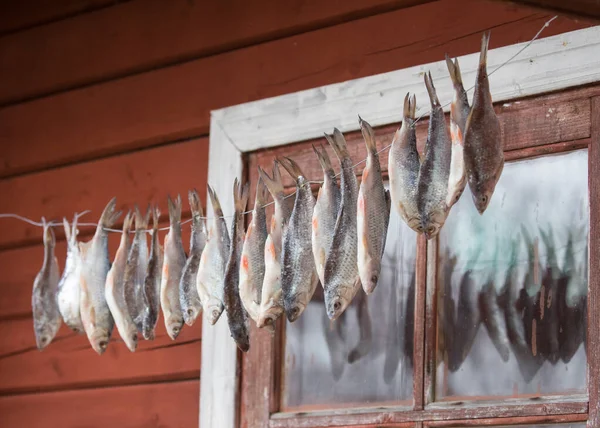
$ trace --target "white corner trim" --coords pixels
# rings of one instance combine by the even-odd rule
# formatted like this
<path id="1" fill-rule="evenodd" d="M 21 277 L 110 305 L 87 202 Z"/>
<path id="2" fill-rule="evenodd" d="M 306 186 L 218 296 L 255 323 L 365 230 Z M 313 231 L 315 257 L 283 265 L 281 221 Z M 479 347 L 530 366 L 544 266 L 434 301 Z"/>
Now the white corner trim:
<path id="1" fill-rule="evenodd" d="M 441 104 L 445 104 L 451 100 L 453 92 L 445 61 L 436 62 L 267 99 L 218 110 L 212 113 L 228 135 L 243 152 L 251 151 L 319 137 L 337 127 L 343 132 L 358 130 L 358 113 L 375 127 L 401 121 L 404 95 L 408 92 L 416 94 L 418 114 L 428 113 L 430 106 L 423 79 L 423 73 L 430 69 Z M 491 89 L 494 101 L 503 101 L 600 81 L 600 25 L 534 41 L 525 51 L 490 77 Z M 479 56 L 479 45 L 471 47 L 476 53 L 458 57 L 466 89 L 474 84 Z M 521 49 L 525 43 L 489 50 L 488 55 L 488 72 L 491 72 Z"/>
<path id="2" fill-rule="evenodd" d="M 431 71 L 440 101 L 444 104 L 452 98 L 452 88 L 444 60 L 433 63 L 331 85 L 217 110 L 211 113 L 208 182 L 218 193 L 225 216 L 233 213 L 232 183 L 235 177 L 241 178 L 243 167 L 242 159 L 243 153 L 318 137 L 336 127 L 345 132 L 358 130 L 358 113 L 376 127 L 400 121 L 404 96 L 408 92 L 416 94 L 419 114 L 429 111 L 429 103 L 423 80 L 423 74 L 427 69 Z M 600 26 L 538 40 L 511 62 L 490 77 L 492 96 L 495 101 L 503 101 L 600 81 Z M 235 428 L 238 387 L 237 347 L 231 338 L 225 312 L 214 327 L 203 321 L 200 402 L 200 428 Z M 464 84 L 468 88 L 474 84 L 479 52 L 459 57 Z M 488 71 L 492 71 L 525 45 L 519 44 L 488 51 Z"/>

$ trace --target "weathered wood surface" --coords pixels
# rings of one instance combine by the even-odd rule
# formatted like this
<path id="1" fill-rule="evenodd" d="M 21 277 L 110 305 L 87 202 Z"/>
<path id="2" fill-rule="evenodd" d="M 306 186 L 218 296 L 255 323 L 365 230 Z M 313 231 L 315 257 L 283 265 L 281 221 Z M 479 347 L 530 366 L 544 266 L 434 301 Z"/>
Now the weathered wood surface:
<path id="1" fill-rule="evenodd" d="M 206 134 L 209 128 L 209 111 L 226 106 L 435 61 L 443 57 L 446 52 L 456 55 L 479 51 L 481 31 L 494 27 L 493 47 L 529 40 L 548 17 L 502 4 L 482 2 L 478 0 L 443 0 L 374 16 L 157 70 L 0 109 L 0 145 L 4 149 L 0 155 L 0 177 L 153 145 L 172 140 Z M 545 31 L 544 37 L 580 28 L 583 24 L 559 18 Z M 469 10 L 469 20 L 464 19 L 464 10 Z M 399 37 L 398 28 L 406 29 Z"/>
<path id="2" fill-rule="evenodd" d="M 67 391 L 40 394 L 20 395 L 0 397 L 0 412 L 3 428 L 20 428 L 75 427 L 98 428 L 112 427 L 127 428 L 152 427 L 197 427 L 199 383 L 198 379 L 188 381 L 156 383 L 143 385 Z"/>
<path id="3" fill-rule="evenodd" d="M 424 358 L 426 351 L 426 314 L 427 278 L 427 268 L 428 246 L 427 240 L 422 235 L 417 238 L 416 273 L 415 304 L 414 319 L 415 331 L 414 335 L 413 380 L 413 410 L 422 410 L 426 404 L 424 379 L 425 369 Z"/>
<path id="4" fill-rule="evenodd" d="M 510 0 L 516 4 L 534 7 L 544 11 L 558 13 L 562 15 L 571 16 L 577 18 L 585 19 L 596 23 L 600 21 L 600 3 L 596 0 L 575 0 L 567 2 L 560 0 Z"/>
<path id="5" fill-rule="evenodd" d="M 534 427 L 534 424 L 547 424 L 568 423 L 585 421 L 588 416 L 584 414 L 578 414 L 574 415 L 562 415 L 544 416 L 522 417 L 499 418 L 493 419 L 464 419 L 450 422 L 448 421 L 437 421 L 424 423 L 426 428 L 442 428 L 459 427 L 482 426 L 488 426 L 511 425 L 515 424 L 531 426 Z"/>
<path id="6" fill-rule="evenodd" d="M 204 206 L 206 203 L 206 171 L 208 163 L 208 138 L 201 138 L 193 140 L 135 152 L 123 156 L 107 158 L 38 173 L 0 180 L 0 212 L 17 214 L 40 221 L 41 214 L 48 220 L 61 220 L 65 216 L 71 221 L 74 213 L 86 210 L 92 211 L 80 220 L 84 222 L 96 222 L 105 206 L 112 197 L 117 197 L 118 209 L 133 209 L 136 202 L 143 210 L 149 202 L 159 204 L 163 218 L 168 219 L 167 195 L 182 195 L 184 216 L 190 212 L 187 197 L 187 191 L 197 187 Z M 0 223 L 0 248 L 41 242 L 41 229 L 16 220 L 3 219 Z M 60 240 L 64 235 L 61 227 L 55 229 Z M 86 227 L 85 231 L 88 235 L 94 231 Z"/>
<path id="7" fill-rule="evenodd" d="M 2 7 L 2 13 L 0 13 L 0 36 L 6 33 L 19 31 L 36 26 L 63 19 L 76 15 L 105 7 L 114 5 L 118 1 L 114 0 L 20 0 L 3 2 Z M 119 4 L 129 0 L 118 0 Z"/>
<path id="8" fill-rule="evenodd" d="M 201 333 L 201 321 L 190 327 L 185 324 L 179 337 L 173 342 L 168 336 L 164 324 L 164 319 L 161 312 L 156 330 L 157 338 L 152 341 L 146 341 L 140 336 L 138 348 L 133 354 L 128 350 L 115 328 L 107 350 L 102 356 L 97 355 L 90 345 L 85 335 L 78 335 L 63 324 L 57 336 L 51 344 L 41 352 L 36 348 L 32 318 L 0 322 L 0 333 L 3 338 L 0 348 L 0 394 L 7 394 L 19 392 L 39 392 L 49 390 L 62 390 L 85 387 L 97 387 L 113 385 L 121 385 L 169 380 L 198 379 L 200 371 Z"/>
<path id="9" fill-rule="evenodd" d="M 583 414 L 584 418 L 588 408 L 587 397 L 581 396 L 566 399 L 554 398 L 527 400 L 503 400 L 499 402 L 471 403 L 459 407 L 455 404 L 435 405 L 428 406 L 424 411 L 420 411 L 392 408 L 358 409 L 307 414 L 280 413 L 272 416 L 268 426 L 272 428 L 307 428 L 344 427 L 358 424 L 376 426 L 396 424 L 412 421 L 437 421 L 465 419 L 484 419 L 504 417 L 507 413 L 518 414 L 523 417 L 532 416 L 544 416 L 548 418 L 555 415 L 561 417 L 566 414 Z"/>
<path id="10" fill-rule="evenodd" d="M 576 90 L 528 98 L 508 103 L 498 103 L 496 108 L 503 131 L 503 144 L 508 157 L 513 150 L 540 147 L 538 152 L 543 153 L 542 146 L 560 142 L 583 140 L 590 137 L 590 97 L 600 94 L 600 86 L 592 86 Z M 273 161 L 276 157 L 284 154 L 291 157 L 302 166 L 303 171 L 309 180 L 322 180 L 322 172 L 312 148 L 312 144 L 325 144 L 334 165 L 334 169 L 340 170 L 334 152 L 323 138 L 288 146 L 269 148 L 249 155 L 249 173 L 252 180 L 257 178 L 257 166 L 270 170 Z M 365 159 L 367 155 L 364 141 L 360 132 L 352 132 L 345 135 L 351 157 L 355 163 Z M 399 124 L 393 124 L 374 129 L 380 150 L 389 145 Z M 428 119 L 424 118 L 417 123 L 417 134 L 418 150 L 422 152 L 427 136 Z M 388 149 L 379 154 L 383 173 L 387 175 L 388 157 Z M 289 174 L 282 174 L 285 187 L 292 188 L 294 184 Z M 355 166 L 356 173 L 361 176 L 364 164 Z M 402 111 L 398 111 L 398 119 L 401 119 Z M 369 122 L 368 117 L 362 117 Z M 330 134 L 333 130 L 327 130 Z"/>
<path id="11" fill-rule="evenodd" d="M 324 2 L 317 0 L 296 0 L 283 2 L 275 0 L 248 1 L 236 0 L 224 2 L 191 2 L 187 0 L 149 0 L 130 2 L 113 2 L 112 7 L 46 25 L 0 38 L 0 57 L 11 58 L 0 70 L 0 105 L 120 77 L 256 44 L 420 3 L 424 0 L 335 0 Z M 39 43 L 43 40 L 45 49 L 38 49 Z M 96 0 L 99 5 L 110 2 Z M 56 61 L 56 57 L 67 60 Z"/>
<path id="12" fill-rule="evenodd" d="M 587 342 L 588 360 L 588 379 L 589 401 L 590 405 L 589 414 L 588 428 L 600 426 L 600 109 L 600 97 L 593 97 L 592 102 L 592 142 L 589 153 L 589 188 L 590 210 L 589 255 L 589 269 L 588 322 Z"/>

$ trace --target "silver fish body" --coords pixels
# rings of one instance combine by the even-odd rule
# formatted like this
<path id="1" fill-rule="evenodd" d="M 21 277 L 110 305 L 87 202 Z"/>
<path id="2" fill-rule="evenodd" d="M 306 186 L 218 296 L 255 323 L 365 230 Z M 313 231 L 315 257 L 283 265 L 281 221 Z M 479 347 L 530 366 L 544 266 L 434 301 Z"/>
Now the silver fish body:
<path id="1" fill-rule="evenodd" d="M 384 185 L 374 132 L 370 125 L 359 117 L 361 128 L 367 147 L 368 155 L 359 190 L 357 205 L 357 232 L 358 236 L 357 245 L 357 258 L 359 275 L 365 294 L 371 294 L 377 285 L 381 270 L 381 260 L 383 256 L 389 221 L 390 209 L 390 196 Z"/>
<path id="2" fill-rule="evenodd" d="M 334 230 L 341 199 L 341 195 L 330 159 L 324 147 L 320 150 L 313 146 L 313 149 L 316 154 L 324 174 L 324 180 L 322 185 L 319 190 L 312 217 L 312 235 L 311 235 L 313 255 L 317 272 L 322 287 L 324 283 L 324 272 L 326 259 L 332 243 Z"/>
<path id="3" fill-rule="evenodd" d="M 420 162 L 417 146 L 415 126 L 416 97 L 407 94 L 404 101 L 404 109 L 402 125 L 395 133 L 389 153 L 388 166 L 391 202 L 406 224 L 414 231 L 420 233 L 422 227 L 418 209 L 417 198 L 418 179 L 420 167 Z"/>
<path id="4" fill-rule="evenodd" d="M 152 210 L 153 226 L 151 236 L 150 254 L 144 284 L 144 296 L 146 304 L 143 318 L 142 333 L 145 340 L 153 340 L 155 337 L 155 331 L 160 311 L 160 293 L 162 276 L 163 256 L 163 250 L 159 240 L 158 229 L 158 225 L 160 214 L 158 207 L 156 207 Z"/>
<path id="5" fill-rule="evenodd" d="M 484 212 L 489 204 L 497 183 L 503 170 L 504 158 L 502 143 L 502 133 L 500 123 L 493 107 L 487 72 L 487 52 L 490 33 L 485 33 L 483 37 L 472 107 L 465 126 L 464 149 L 464 159 L 467 178 L 475 206 L 480 214 Z"/>
<path id="6" fill-rule="evenodd" d="M 330 319 L 335 320 L 343 313 L 354 297 L 361 286 L 358 270 L 357 255 L 357 210 L 358 186 L 351 159 L 347 149 L 345 140 L 341 132 L 336 127 L 333 138 L 327 137 L 341 163 L 341 201 L 334 232 L 331 248 L 327 256 L 324 273 L 324 293 L 326 310 Z"/>
<path id="7" fill-rule="evenodd" d="M 128 213 L 124 219 L 121 240 L 111 267 L 107 275 L 105 289 L 106 300 L 116 325 L 119 334 L 131 352 L 136 351 L 138 340 L 136 326 L 130 314 L 125 300 L 124 283 L 124 278 L 127 259 L 131 244 L 129 234 L 131 223 L 131 213 Z"/>
<path id="8" fill-rule="evenodd" d="M 208 191 L 211 201 L 213 209 L 213 218 L 209 229 L 207 242 L 201 257 L 196 280 L 197 291 L 203 306 L 203 311 L 212 326 L 217 322 L 223 311 L 224 305 L 223 301 L 224 297 L 223 281 L 230 248 L 230 240 L 225 221 L 218 197 L 212 188 L 208 185 Z"/>
<path id="9" fill-rule="evenodd" d="M 84 328 L 81 320 L 80 305 L 80 282 L 82 261 L 77 240 L 77 217 L 76 215 L 71 226 L 70 226 L 67 220 L 63 219 L 66 240 L 67 242 L 67 253 L 65 267 L 64 271 L 58 285 L 58 291 L 57 296 L 59 309 L 62 317 L 65 323 L 69 328 L 78 333 L 84 333 Z"/>
<path id="10" fill-rule="evenodd" d="M 225 270 L 224 283 L 224 305 L 227 312 L 227 318 L 231 336 L 235 341 L 239 349 L 244 352 L 248 351 L 250 346 L 249 339 L 249 332 L 246 312 L 241 301 L 239 286 L 240 278 L 240 263 L 244 241 L 244 218 L 243 213 L 247 204 L 248 196 L 248 185 L 241 186 L 237 179 L 234 182 L 234 192 L 233 190 L 235 210 L 231 226 L 231 244 L 229 256 Z"/>
<path id="11" fill-rule="evenodd" d="M 175 201 L 168 199 L 170 227 L 164 241 L 164 257 L 161 283 L 160 300 L 166 329 L 169 336 L 174 341 L 181 331 L 184 322 L 179 293 L 179 286 L 186 260 L 186 256 L 183 245 L 181 233 L 181 198 L 178 196 Z"/>
<path id="12" fill-rule="evenodd" d="M 311 300 L 318 282 L 312 250 L 311 233 L 311 225 L 315 202 L 310 185 L 297 164 L 289 158 L 280 158 L 280 162 L 296 182 L 296 194 L 293 209 L 288 223 L 284 229 L 283 235 L 281 260 L 282 268 L 281 275 L 284 309 L 287 319 L 293 323 L 302 313 Z"/>
<path id="13" fill-rule="evenodd" d="M 418 180 L 417 202 L 421 221 L 422 231 L 429 240 L 437 235 L 445 222 L 448 212 L 446 201 L 448 190 L 448 181 L 450 172 L 451 152 L 451 142 L 445 120 L 444 113 L 437 96 L 430 73 L 425 75 L 425 82 L 430 98 L 432 109 L 430 117 L 429 127 L 424 159 L 421 165 Z"/>
<path id="14" fill-rule="evenodd" d="M 56 297 L 59 280 L 59 269 L 57 260 L 54 253 L 55 245 L 55 237 L 51 227 L 43 219 L 44 249 L 44 258 L 42 267 L 34 280 L 32 298 L 32 307 L 34 330 L 37 348 L 42 351 L 53 340 L 61 325 L 61 316 Z"/>
<path id="15" fill-rule="evenodd" d="M 267 237 L 267 230 L 265 206 L 268 194 L 268 190 L 263 180 L 259 177 L 256 190 L 255 202 L 252 214 L 252 218 L 247 230 L 243 245 L 240 265 L 239 280 L 239 293 L 242 303 L 250 318 L 257 322 L 259 318 L 262 289 L 265 273 L 265 245 Z"/>
<path id="16" fill-rule="evenodd" d="M 103 354 L 107 347 L 114 325 L 114 321 L 106 301 L 105 290 L 106 278 L 111 266 L 108 245 L 108 233 L 106 229 L 112 227 L 117 220 L 121 213 L 115 211 L 116 203 L 116 198 L 113 198 L 104 209 L 93 237 L 89 242 L 80 245 L 82 259 L 80 305 L 82 322 L 88 338 L 94 350 L 99 354 Z"/>
<path id="17" fill-rule="evenodd" d="M 190 252 L 184 268 L 180 282 L 180 301 L 185 323 L 191 327 L 202 310 L 202 303 L 197 291 L 196 282 L 198 270 L 202 253 L 206 245 L 207 235 L 206 223 L 203 214 L 202 206 L 197 191 L 195 190 L 189 192 L 189 201 L 192 214 L 192 220 L 190 246 Z"/>
<path id="18" fill-rule="evenodd" d="M 454 94 L 450 111 L 450 132 L 452 144 L 452 150 L 446 204 L 449 209 L 459 200 L 463 192 L 467 182 L 464 162 L 464 139 L 466 123 L 470 110 L 467 94 L 463 86 L 461 73 L 457 58 L 454 62 L 446 55 L 446 61 L 454 89 Z"/>
<path id="19" fill-rule="evenodd" d="M 144 284 L 147 268 L 149 255 L 148 250 L 146 234 L 150 211 L 148 209 L 145 216 L 142 215 L 137 206 L 135 207 L 135 233 L 127 257 L 124 273 L 124 294 L 129 313 L 139 332 L 143 331 L 143 319 L 146 308 L 146 303 L 144 297 Z"/>

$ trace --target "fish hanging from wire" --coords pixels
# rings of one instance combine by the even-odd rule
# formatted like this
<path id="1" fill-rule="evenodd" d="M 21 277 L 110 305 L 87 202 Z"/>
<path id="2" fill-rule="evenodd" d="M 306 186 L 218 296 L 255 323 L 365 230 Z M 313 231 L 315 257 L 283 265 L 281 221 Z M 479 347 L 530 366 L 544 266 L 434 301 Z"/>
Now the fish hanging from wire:
<path id="1" fill-rule="evenodd" d="M 64 322 L 72 330 L 78 333 L 84 333 L 84 328 L 81 320 L 80 303 L 80 285 L 82 261 L 77 238 L 77 222 L 78 216 L 75 214 L 71 226 L 64 217 L 63 223 L 67 245 L 67 253 L 64 271 L 58 285 L 58 294 L 57 296 L 59 309 Z"/>

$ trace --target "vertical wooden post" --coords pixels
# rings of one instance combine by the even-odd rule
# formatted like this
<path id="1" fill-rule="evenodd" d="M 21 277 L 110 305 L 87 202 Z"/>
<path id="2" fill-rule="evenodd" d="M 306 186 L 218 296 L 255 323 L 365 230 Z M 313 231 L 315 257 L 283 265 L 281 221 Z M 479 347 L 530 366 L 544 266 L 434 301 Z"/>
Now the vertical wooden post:
<path id="1" fill-rule="evenodd" d="M 417 255 L 415 272 L 416 276 L 414 322 L 414 335 L 413 368 L 413 408 L 416 410 L 423 410 L 425 402 L 424 398 L 425 348 L 425 318 L 426 312 L 425 308 L 426 302 L 427 276 L 427 242 L 423 235 L 419 235 L 417 239 Z"/>
<path id="2" fill-rule="evenodd" d="M 591 102 L 591 142 L 589 152 L 589 169 L 588 174 L 589 178 L 590 228 L 589 240 L 588 305 L 588 330 L 587 335 L 589 408 L 588 428 L 600 428 L 600 97 L 592 97 Z"/>
<path id="3" fill-rule="evenodd" d="M 424 403 L 426 405 L 432 403 L 435 398 L 435 376 L 436 372 L 437 324 L 437 301 L 438 297 L 437 270 L 439 237 L 427 242 L 427 257 L 426 288 L 426 313 L 425 336 L 425 351 L 424 396 L 425 396 Z"/>

